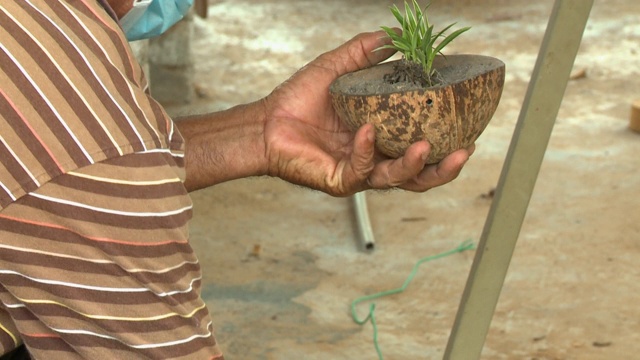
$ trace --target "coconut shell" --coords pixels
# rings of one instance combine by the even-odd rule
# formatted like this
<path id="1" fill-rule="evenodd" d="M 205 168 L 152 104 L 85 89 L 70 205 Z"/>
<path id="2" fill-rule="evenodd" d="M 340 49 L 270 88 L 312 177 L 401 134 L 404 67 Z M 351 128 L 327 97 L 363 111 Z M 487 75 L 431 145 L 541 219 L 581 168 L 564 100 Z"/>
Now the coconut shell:
<path id="1" fill-rule="evenodd" d="M 336 80 L 330 87 L 333 106 L 342 120 L 353 132 L 366 123 L 373 123 L 376 130 L 376 146 L 378 150 L 389 157 L 396 158 L 402 156 L 408 147 L 417 141 L 426 140 L 431 144 L 431 153 L 426 163 L 436 163 L 455 150 L 467 147 L 474 143 L 487 126 L 498 105 L 504 84 L 505 66 L 503 62 L 491 57 L 475 55 L 450 55 L 436 57 L 433 67 L 437 72 L 440 85 L 424 88 L 412 84 L 408 89 L 402 89 L 402 84 L 390 85 L 383 80 L 384 75 L 392 73 L 396 62 L 392 61 L 344 75 Z"/>

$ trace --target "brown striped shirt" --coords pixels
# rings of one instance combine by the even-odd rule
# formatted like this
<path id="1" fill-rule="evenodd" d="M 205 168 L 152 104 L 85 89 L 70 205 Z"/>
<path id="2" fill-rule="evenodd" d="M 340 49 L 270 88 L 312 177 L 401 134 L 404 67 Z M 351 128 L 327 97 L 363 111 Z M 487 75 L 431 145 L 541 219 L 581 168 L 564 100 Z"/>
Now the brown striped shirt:
<path id="1" fill-rule="evenodd" d="M 213 325 L 206 307 L 200 296 L 201 276 L 199 264 L 188 242 L 188 222 L 191 217 L 191 202 L 184 188 L 184 143 L 174 124 L 159 104 L 150 97 L 144 75 L 114 17 L 114 10 L 99 5 L 105 0 L 15 0 L 0 2 L 0 354 L 24 342 L 34 359 L 223 359 L 213 335 Z"/>
<path id="2" fill-rule="evenodd" d="M 60 175 L 7 207 L 0 214 L 0 350 L 7 351 L 24 341 L 34 359 L 223 359 L 213 334 L 213 324 L 200 292 L 202 276 L 198 261 L 188 241 L 188 224 L 192 211 L 191 201 L 182 183 L 184 172 L 171 153 L 147 152 L 118 157 Z"/>
<path id="3" fill-rule="evenodd" d="M 161 106 L 150 97 L 144 75 L 116 21 L 94 0 L 17 0 L 2 2 L 0 8 L 0 210 L 60 174 L 110 158 L 132 153 L 164 149 L 183 150 L 183 142 L 174 125 Z"/>

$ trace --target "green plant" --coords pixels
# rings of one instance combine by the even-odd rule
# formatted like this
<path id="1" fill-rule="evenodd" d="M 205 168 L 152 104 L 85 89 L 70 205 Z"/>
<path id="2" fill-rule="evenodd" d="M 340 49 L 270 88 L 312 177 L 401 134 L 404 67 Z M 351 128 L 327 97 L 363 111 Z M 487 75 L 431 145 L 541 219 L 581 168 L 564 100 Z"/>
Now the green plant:
<path id="1" fill-rule="evenodd" d="M 384 26 L 381 27 L 384 31 L 391 39 L 392 43 L 379 48 L 376 50 L 388 48 L 396 50 L 403 54 L 404 59 L 412 63 L 421 65 L 423 71 L 426 76 L 427 85 L 432 85 L 431 79 L 434 75 L 435 71 L 432 67 L 435 57 L 452 41 L 461 34 L 470 29 L 470 27 L 465 27 L 457 30 L 445 36 L 445 32 L 449 30 L 455 23 L 449 25 L 442 30 L 436 33 L 434 30 L 434 25 L 430 24 L 427 15 L 427 10 L 430 4 L 427 4 L 425 8 L 421 9 L 416 0 L 412 0 L 413 4 L 413 11 L 405 0 L 405 11 L 403 16 L 400 10 L 395 4 L 389 8 L 390 10 L 401 26 L 402 33 L 399 34 L 392 28 Z M 440 38 L 444 38 L 437 45 L 435 44 Z"/>

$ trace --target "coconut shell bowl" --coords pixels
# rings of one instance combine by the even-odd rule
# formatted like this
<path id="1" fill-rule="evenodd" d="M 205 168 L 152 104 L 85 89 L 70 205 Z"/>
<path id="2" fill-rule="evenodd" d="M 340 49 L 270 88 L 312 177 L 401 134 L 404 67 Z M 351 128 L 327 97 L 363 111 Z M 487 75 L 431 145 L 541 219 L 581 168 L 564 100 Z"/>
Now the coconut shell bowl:
<path id="1" fill-rule="evenodd" d="M 407 148 L 416 141 L 425 140 L 431 144 L 431 153 L 427 160 L 429 164 L 437 163 L 450 153 L 469 146 L 474 143 L 484 130 L 493 116 L 500 100 L 504 85 L 505 73 L 505 64 L 496 58 L 478 55 L 449 55 L 436 57 L 433 67 L 436 71 L 436 85 L 429 87 L 404 83 L 391 84 L 384 79 L 386 74 L 391 74 L 399 60 L 388 62 L 341 76 L 330 87 L 333 106 L 342 120 L 353 132 L 366 123 L 374 124 L 376 135 L 376 149 L 393 159 L 402 156 Z"/>

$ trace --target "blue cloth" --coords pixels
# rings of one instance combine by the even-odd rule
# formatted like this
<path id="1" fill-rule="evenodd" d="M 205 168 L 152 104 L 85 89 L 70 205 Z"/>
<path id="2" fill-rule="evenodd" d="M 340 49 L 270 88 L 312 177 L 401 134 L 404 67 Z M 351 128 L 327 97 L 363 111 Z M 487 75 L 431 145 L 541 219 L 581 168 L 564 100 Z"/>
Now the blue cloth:
<path id="1" fill-rule="evenodd" d="M 162 34 L 184 17 L 193 3 L 193 0 L 152 0 L 151 2 L 141 14 L 128 14 L 123 17 L 121 23 L 125 32 L 126 36 L 129 41 L 139 40 L 154 37 Z M 128 15 L 133 15 L 134 19 L 127 19 Z M 138 10 L 134 8 L 130 12 Z"/>

